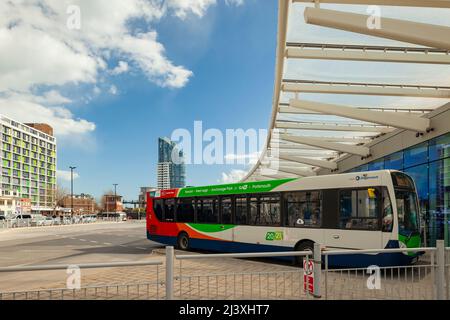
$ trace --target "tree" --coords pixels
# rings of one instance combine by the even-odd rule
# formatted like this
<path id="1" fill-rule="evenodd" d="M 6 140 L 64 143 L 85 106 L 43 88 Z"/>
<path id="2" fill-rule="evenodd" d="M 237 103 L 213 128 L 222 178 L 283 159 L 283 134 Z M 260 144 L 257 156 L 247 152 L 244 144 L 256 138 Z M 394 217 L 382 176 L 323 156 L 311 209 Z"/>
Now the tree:
<path id="1" fill-rule="evenodd" d="M 69 194 L 69 193 L 66 188 L 63 187 L 58 185 L 54 191 L 53 213 L 53 215 L 56 215 L 56 209 L 58 206 L 62 206 L 64 202 L 64 200 Z"/>

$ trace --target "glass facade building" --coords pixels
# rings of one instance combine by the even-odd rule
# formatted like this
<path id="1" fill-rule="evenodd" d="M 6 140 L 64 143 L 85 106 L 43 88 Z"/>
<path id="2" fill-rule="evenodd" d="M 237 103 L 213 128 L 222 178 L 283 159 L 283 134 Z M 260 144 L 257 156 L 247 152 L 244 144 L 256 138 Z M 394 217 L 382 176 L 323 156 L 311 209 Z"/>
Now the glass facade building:
<path id="1" fill-rule="evenodd" d="M 415 181 L 420 201 L 422 212 L 422 220 L 425 224 L 425 234 L 428 244 L 434 246 L 437 239 L 445 239 L 446 246 L 450 246 L 450 219 L 449 215 L 450 211 L 450 133 L 449 133 L 419 144 L 399 152 L 394 153 L 355 168 L 348 172 L 356 172 L 388 169 L 392 169 L 402 171 L 410 175 Z"/>
<path id="2" fill-rule="evenodd" d="M 7 194 L 12 192 L 22 199 L 29 199 L 31 203 L 32 209 L 35 212 L 52 210 L 55 202 L 56 178 L 56 139 L 50 135 L 23 124 L 0 115 L 0 132 L 1 136 L 0 143 L 1 150 L 0 159 L 0 166 L 2 183 L 1 185 L 2 193 Z"/>
<path id="3" fill-rule="evenodd" d="M 178 149 L 176 143 L 167 138 L 158 138 L 158 164 L 157 175 L 158 189 L 165 189 L 180 188 L 185 187 L 185 165 L 183 162 L 183 151 Z"/>

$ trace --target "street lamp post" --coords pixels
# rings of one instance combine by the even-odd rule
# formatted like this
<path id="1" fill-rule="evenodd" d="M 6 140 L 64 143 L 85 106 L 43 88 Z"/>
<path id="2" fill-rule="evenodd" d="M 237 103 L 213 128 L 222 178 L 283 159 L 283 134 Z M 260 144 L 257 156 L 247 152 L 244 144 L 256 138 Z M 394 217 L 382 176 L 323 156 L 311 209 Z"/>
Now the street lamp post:
<path id="1" fill-rule="evenodd" d="M 70 168 L 71 172 L 71 217 L 73 220 L 73 213 L 74 215 L 73 208 L 74 210 L 73 205 L 73 195 L 74 197 L 73 192 L 73 170 L 77 168 L 73 166 L 68 167 Z"/>
<path id="2" fill-rule="evenodd" d="M 116 183 L 117 184 L 113 184 L 114 188 L 114 213 L 118 212 L 117 211 L 117 188 L 118 184 Z"/>

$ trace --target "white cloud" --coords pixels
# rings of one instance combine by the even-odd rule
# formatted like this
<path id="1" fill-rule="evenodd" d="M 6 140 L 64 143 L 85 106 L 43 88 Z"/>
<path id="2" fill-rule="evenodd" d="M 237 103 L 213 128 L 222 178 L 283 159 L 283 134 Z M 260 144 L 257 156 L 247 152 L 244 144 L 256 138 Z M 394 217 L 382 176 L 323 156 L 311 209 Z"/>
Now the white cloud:
<path id="1" fill-rule="evenodd" d="M 167 57 L 164 46 L 157 40 L 157 31 L 152 28 L 152 24 L 168 14 L 184 17 L 190 13 L 202 17 L 210 5 L 215 4 L 215 0 L 164 1 L 160 0 L 95 0 L 13 0 L 0 2 L 0 112 L 19 121 L 47 122 L 54 127 L 56 135 L 67 136 L 88 133 L 95 129 L 95 124 L 83 119 L 76 118 L 67 106 L 73 100 L 59 94 L 59 88 L 82 84 L 93 85 L 91 93 L 101 94 L 97 81 L 109 81 L 102 75 L 115 75 L 128 72 L 131 66 L 138 68 L 152 82 L 162 87 L 177 88 L 185 86 L 192 75 L 191 71 L 173 62 Z M 67 28 L 67 20 L 72 17 L 67 11 L 69 5 L 79 6 L 81 14 L 80 30 Z M 107 70 L 107 60 L 117 56 L 122 58 L 113 70 Z M 145 32 L 137 32 L 130 21 L 143 21 L 139 28 Z M 88 94 L 83 97 L 77 96 L 77 101 L 85 101 L 93 98 Z M 117 95 L 118 89 L 111 85 L 109 92 Z"/>
<path id="2" fill-rule="evenodd" d="M 127 35 L 122 38 L 120 43 L 117 44 L 122 51 L 127 53 L 133 61 L 135 61 L 150 80 L 163 87 L 179 88 L 185 86 L 192 74 L 192 72 L 181 66 L 175 66 L 164 55 L 165 51 L 164 46 L 157 41 L 157 33 L 153 31 L 146 33 L 141 33 L 134 36 Z"/>
<path id="3" fill-rule="evenodd" d="M 58 105 L 67 104 L 71 102 L 72 102 L 72 100 L 68 98 L 61 95 L 58 91 L 54 90 L 50 90 L 50 91 L 45 92 L 43 96 L 41 97 L 36 97 L 36 101 L 42 103 L 50 105 Z"/>
<path id="4" fill-rule="evenodd" d="M 21 25 L 10 29 L 0 26 L 0 53 L 8 55 L 0 60 L 0 91 L 12 90 L 29 91 L 34 85 L 63 85 L 70 82 L 75 83 L 84 82 L 88 83 L 95 82 L 97 74 L 98 63 L 95 58 L 85 53 L 75 51 L 66 44 L 63 38 L 57 38 L 31 26 Z"/>
<path id="5" fill-rule="evenodd" d="M 234 6 L 240 6 L 244 4 L 244 0 L 225 0 L 225 2 L 227 5 Z"/>
<path id="6" fill-rule="evenodd" d="M 18 97 L 0 98 L 0 113 L 8 116 L 14 119 L 18 119 L 23 122 L 40 122 L 47 123 L 53 127 L 56 135 L 63 136 L 79 135 L 91 132 L 95 130 L 95 124 L 86 120 L 75 118 L 71 112 L 71 111 L 63 107 L 47 107 L 35 102 L 30 101 L 24 98 Z"/>
<path id="7" fill-rule="evenodd" d="M 118 90 L 116 86 L 114 85 L 112 85 L 109 90 L 109 93 L 113 95 L 117 95 L 118 94 Z"/>
<path id="8" fill-rule="evenodd" d="M 216 4 L 216 0 L 167 0 L 166 3 L 169 9 L 173 10 L 176 16 L 183 19 L 190 13 L 194 14 L 200 17 L 204 15 L 209 6 Z"/>
<path id="9" fill-rule="evenodd" d="M 221 179 L 219 181 L 220 183 L 224 183 L 225 184 L 238 182 L 242 179 L 244 178 L 247 173 L 246 171 L 237 169 L 233 169 L 228 173 L 223 172 L 222 175 Z"/>
<path id="10" fill-rule="evenodd" d="M 110 72 L 114 75 L 118 75 L 127 72 L 129 70 L 129 66 L 127 62 L 123 61 L 119 61 L 118 65 Z"/>
<path id="11" fill-rule="evenodd" d="M 59 170 L 57 170 L 57 178 L 64 181 L 71 181 L 71 171 Z M 78 173 L 76 172 L 73 173 L 73 178 L 74 180 L 79 178 L 80 177 Z"/>

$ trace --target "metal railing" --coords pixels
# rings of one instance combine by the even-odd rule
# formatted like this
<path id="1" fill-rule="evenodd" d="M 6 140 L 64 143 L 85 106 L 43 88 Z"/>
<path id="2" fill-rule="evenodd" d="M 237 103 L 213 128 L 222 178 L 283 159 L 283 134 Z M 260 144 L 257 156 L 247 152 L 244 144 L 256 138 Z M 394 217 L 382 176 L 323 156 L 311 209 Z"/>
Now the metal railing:
<path id="1" fill-rule="evenodd" d="M 0 230 L 5 229 L 20 228 L 41 227 L 50 226 L 73 225 L 88 224 L 102 222 L 121 222 L 122 220 L 117 217 L 103 217 L 105 218 L 87 219 L 80 219 L 76 218 L 72 219 L 68 218 L 63 219 L 55 218 L 51 220 L 37 219 L 5 219 L 0 220 Z"/>
<path id="2" fill-rule="evenodd" d="M 288 252 L 272 252 L 216 254 L 186 254 L 176 255 L 175 257 L 179 262 L 179 273 L 172 288 L 174 292 L 167 295 L 173 298 L 175 296 L 179 299 L 232 299 L 308 299 L 313 297 L 308 291 L 304 291 L 304 283 L 303 270 L 298 268 L 294 270 L 256 271 L 226 273 L 228 272 L 218 272 L 207 274 L 198 273 L 190 274 L 183 273 L 183 261 L 208 260 L 228 258 L 248 258 L 304 257 L 308 262 L 313 254 L 311 251 L 300 251 L 296 252 L 290 251 Z M 170 250 L 165 254 L 169 256 L 172 254 Z"/>
<path id="3" fill-rule="evenodd" d="M 398 249 L 384 249 L 352 250 L 323 251 L 322 254 L 324 258 L 324 299 L 350 299 L 354 298 L 361 299 L 432 299 L 436 296 L 433 291 L 434 281 L 434 254 L 437 248 L 402 248 Z M 423 264 L 391 266 L 387 267 L 370 266 L 367 268 L 356 268 L 334 269 L 329 269 L 329 257 L 333 256 L 359 254 L 393 254 L 398 253 L 407 254 L 416 252 L 431 253 L 431 259 L 430 263 Z M 369 277 L 375 281 L 369 285 Z"/>
<path id="4" fill-rule="evenodd" d="M 154 281 L 150 281 L 134 283 L 101 284 L 75 288 L 54 288 L 30 290 L 5 292 L 0 292 L 0 300 L 78 300 L 87 299 L 91 300 L 96 299 L 113 299 L 117 300 L 126 299 L 126 300 L 133 299 L 139 300 L 144 299 L 161 299 L 165 297 L 163 288 L 165 284 L 161 279 L 161 273 L 160 268 L 164 263 L 161 261 L 142 261 L 138 262 L 130 261 L 125 262 L 103 263 L 95 263 L 74 265 L 64 264 L 14 267 L 6 267 L 0 268 L 0 273 L 28 272 L 41 271 L 70 270 L 74 268 L 80 269 L 97 269 L 110 268 L 155 266 Z"/>
<path id="5" fill-rule="evenodd" d="M 165 261 L 122 262 L 114 263 L 82 264 L 77 266 L 81 269 L 156 266 L 156 270 L 144 273 L 147 281 L 140 280 L 134 283 L 123 283 L 90 285 L 76 289 L 43 289 L 27 291 L 0 292 L 0 299 L 183 299 L 218 299 L 223 300 L 246 299 L 438 299 L 450 299 L 450 248 L 445 248 L 443 241 L 439 241 L 436 248 L 353 250 L 341 250 L 333 251 L 321 250 L 320 245 L 315 243 L 314 252 L 309 251 L 269 252 L 222 254 L 175 254 L 173 247 L 165 247 Z M 422 251 L 427 256 L 422 263 L 384 267 L 354 268 L 334 269 L 329 267 L 329 259 L 333 256 L 362 254 L 369 255 L 380 254 L 408 254 Z M 0 268 L 0 273 L 28 272 L 66 269 L 72 265 L 49 265 L 47 266 L 27 266 Z M 288 266 L 260 261 L 256 262 L 248 259 L 280 258 L 287 257 L 298 258 L 303 257 L 304 268 Z M 241 263 L 232 259 L 247 259 Z"/>

